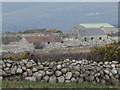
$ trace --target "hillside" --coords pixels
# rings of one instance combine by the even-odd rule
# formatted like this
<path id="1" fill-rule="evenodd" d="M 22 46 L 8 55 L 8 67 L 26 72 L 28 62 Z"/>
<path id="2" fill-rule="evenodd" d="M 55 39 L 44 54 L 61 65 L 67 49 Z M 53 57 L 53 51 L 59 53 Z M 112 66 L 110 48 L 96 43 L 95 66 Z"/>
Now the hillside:
<path id="1" fill-rule="evenodd" d="M 50 33 L 62 33 L 62 31 L 54 29 L 49 29 L 51 30 L 45 29 L 32 29 L 28 30 L 25 30 L 21 32 L 22 31 L 18 32 L 7 32 L 4 34 L 25 34 L 38 33 L 47 33 L 45 32 Z"/>

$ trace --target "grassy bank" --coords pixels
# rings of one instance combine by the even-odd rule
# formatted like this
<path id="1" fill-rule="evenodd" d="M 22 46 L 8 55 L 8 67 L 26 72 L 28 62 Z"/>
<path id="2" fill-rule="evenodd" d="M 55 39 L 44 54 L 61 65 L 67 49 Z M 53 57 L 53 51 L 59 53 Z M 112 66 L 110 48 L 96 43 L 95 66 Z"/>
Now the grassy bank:
<path id="1" fill-rule="evenodd" d="M 116 86 L 107 86 L 103 85 L 105 86 L 95 85 L 83 84 L 69 83 L 58 83 L 60 84 L 57 83 L 55 84 L 43 82 L 36 82 L 22 81 L 16 82 L 18 81 L 14 82 L 16 81 L 3 81 L 2 83 L 2 87 L 5 88 L 119 88 Z"/>

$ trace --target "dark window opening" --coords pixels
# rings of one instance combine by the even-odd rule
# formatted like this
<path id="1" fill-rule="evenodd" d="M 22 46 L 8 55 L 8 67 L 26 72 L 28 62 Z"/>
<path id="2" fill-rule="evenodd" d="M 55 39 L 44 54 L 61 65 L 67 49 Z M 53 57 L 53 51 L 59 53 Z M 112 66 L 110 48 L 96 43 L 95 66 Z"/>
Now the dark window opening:
<path id="1" fill-rule="evenodd" d="M 99 37 L 99 40 L 102 40 L 102 37 Z"/>
<path id="2" fill-rule="evenodd" d="M 95 39 L 93 38 L 95 37 L 91 37 L 91 40 Z"/>
<path id="3" fill-rule="evenodd" d="M 47 43 L 50 44 L 50 42 Z"/>
<path id="4" fill-rule="evenodd" d="M 85 36 L 84 41 L 87 41 L 87 38 Z"/>
<path id="5" fill-rule="evenodd" d="M 33 45 L 36 45 L 34 42 Z"/>
<path id="6" fill-rule="evenodd" d="M 63 43 L 62 41 L 61 43 Z"/>

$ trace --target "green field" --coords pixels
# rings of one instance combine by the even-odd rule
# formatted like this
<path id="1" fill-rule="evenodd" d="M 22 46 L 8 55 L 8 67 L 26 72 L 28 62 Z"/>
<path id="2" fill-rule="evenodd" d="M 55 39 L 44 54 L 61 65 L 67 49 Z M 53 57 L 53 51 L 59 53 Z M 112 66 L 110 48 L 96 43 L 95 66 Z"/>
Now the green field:
<path id="1" fill-rule="evenodd" d="M 104 85 L 105 86 L 98 85 L 94 85 L 84 84 L 80 84 L 76 83 L 78 84 L 74 83 L 58 83 L 52 84 L 54 83 L 40 82 L 34 82 L 26 81 L 22 81 L 16 82 L 18 81 L 14 82 L 16 81 L 3 81 L 2 83 L 2 87 L 5 88 L 119 88 L 116 86 L 106 86 Z"/>

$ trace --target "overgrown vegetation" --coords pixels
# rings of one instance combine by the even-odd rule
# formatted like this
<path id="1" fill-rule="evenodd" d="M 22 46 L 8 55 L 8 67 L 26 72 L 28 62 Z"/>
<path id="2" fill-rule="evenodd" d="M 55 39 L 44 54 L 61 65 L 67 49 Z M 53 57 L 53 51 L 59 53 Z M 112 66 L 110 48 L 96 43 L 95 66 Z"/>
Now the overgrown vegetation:
<path id="1" fill-rule="evenodd" d="M 72 59 L 78 60 L 82 59 L 86 59 L 86 55 L 87 57 L 88 53 L 73 53 L 75 54 L 71 53 L 63 53 L 65 54 L 59 53 L 58 54 L 56 53 L 43 54 L 45 53 L 41 54 L 31 54 L 29 57 L 29 59 L 32 59 L 37 62 L 38 61 L 42 62 L 47 61 L 51 62 L 52 61 L 56 61 L 56 62 L 67 59 L 74 60 Z"/>
<path id="2" fill-rule="evenodd" d="M 43 31 L 40 30 L 25 30 L 23 33 L 23 34 L 29 34 L 29 33 L 42 33 Z M 22 33 L 22 32 L 21 32 Z"/>
<path id="3" fill-rule="evenodd" d="M 32 52 L 28 52 L 16 54 L 10 54 L 12 53 L 8 54 L 4 53 L 2 55 L 2 59 L 6 59 L 17 60 L 27 59 L 31 59 L 37 62 L 40 61 L 40 62 L 45 61 L 58 61 L 63 60 L 67 58 L 71 59 L 71 60 L 73 59 L 78 60 L 82 59 L 93 60 L 98 62 L 113 61 L 119 61 L 120 63 L 120 47 L 118 43 L 116 42 L 109 44 L 102 47 L 97 47 L 89 53 L 90 52 L 86 53 L 54 53 L 56 52 L 44 53 Z"/>
<path id="4" fill-rule="evenodd" d="M 10 54 L 12 55 L 7 55 L 2 57 L 3 59 L 16 61 L 19 60 L 17 61 L 21 60 L 26 59 L 28 58 L 28 54 L 24 53 L 21 53 L 16 55 L 14 54 L 15 55 Z"/>
<path id="5" fill-rule="evenodd" d="M 100 61 L 104 62 L 105 61 L 114 61 L 112 60 L 117 61 L 119 61 L 120 63 L 120 47 L 118 43 L 116 42 L 109 44 L 102 47 L 97 48 L 93 50 L 92 50 L 90 55 L 88 55 L 87 59 L 89 59 L 99 62 Z"/>
<path id="6" fill-rule="evenodd" d="M 83 84 L 77 83 L 79 84 L 73 83 L 53 83 L 41 82 L 37 82 L 23 81 L 15 81 L 17 82 L 13 81 L 3 81 L 2 83 L 2 87 L 5 88 L 120 88 L 117 86 L 109 86 L 103 85 L 105 86 L 99 85 L 95 85 L 85 84 L 81 83 Z"/>
<path id="7" fill-rule="evenodd" d="M 24 34 L 37 33 L 42 33 L 44 31 L 37 29 L 31 29 L 33 30 L 28 30 L 17 32 L 6 32 L 5 34 L 11 35 L 12 34 Z"/>
<path id="8" fill-rule="evenodd" d="M 8 56 L 3 59 L 9 60 L 13 60 L 13 61 L 18 59 L 13 56 Z"/>
<path id="9" fill-rule="evenodd" d="M 61 31 L 54 29 L 50 30 L 46 30 L 46 32 L 57 33 L 63 33 Z"/>
<path id="10" fill-rule="evenodd" d="M 71 60 L 73 59 L 77 60 L 82 59 L 86 59 L 86 58 L 89 53 L 40 53 L 30 52 L 26 52 L 26 53 L 12 54 L 13 53 L 8 54 L 4 53 L 3 55 L 2 53 L 2 59 L 8 59 L 17 61 L 21 60 L 26 59 L 34 60 L 36 62 L 40 61 L 41 62 L 47 61 L 51 62 L 52 61 L 56 61 L 57 62 L 58 61 L 67 59 L 67 58 Z"/>
<path id="11" fill-rule="evenodd" d="M 32 30 L 28 30 L 17 32 L 6 32 L 5 34 L 11 35 L 14 34 L 25 34 L 38 33 L 43 33 L 47 32 L 54 33 L 62 33 L 62 31 L 54 29 L 46 30 L 48 29 L 30 29 Z"/>

